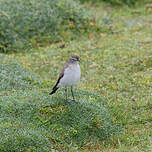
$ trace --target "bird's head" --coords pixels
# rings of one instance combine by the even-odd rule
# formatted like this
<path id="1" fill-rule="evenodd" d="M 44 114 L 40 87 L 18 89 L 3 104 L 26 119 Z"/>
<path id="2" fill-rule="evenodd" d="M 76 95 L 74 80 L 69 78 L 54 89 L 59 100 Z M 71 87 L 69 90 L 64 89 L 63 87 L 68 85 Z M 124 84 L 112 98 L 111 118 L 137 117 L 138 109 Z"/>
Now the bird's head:
<path id="1" fill-rule="evenodd" d="M 70 55 L 68 62 L 71 63 L 78 63 L 80 60 L 78 56 L 76 55 L 72 55 L 71 57 Z"/>

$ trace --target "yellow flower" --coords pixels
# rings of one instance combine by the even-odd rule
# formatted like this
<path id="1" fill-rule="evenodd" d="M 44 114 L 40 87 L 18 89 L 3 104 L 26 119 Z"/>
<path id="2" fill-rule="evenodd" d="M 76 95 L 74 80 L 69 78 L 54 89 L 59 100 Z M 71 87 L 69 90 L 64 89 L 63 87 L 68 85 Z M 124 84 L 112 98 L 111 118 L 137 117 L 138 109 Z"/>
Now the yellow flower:
<path id="1" fill-rule="evenodd" d="M 90 26 L 94 26 L 94 22 L 90 22 Z"/>

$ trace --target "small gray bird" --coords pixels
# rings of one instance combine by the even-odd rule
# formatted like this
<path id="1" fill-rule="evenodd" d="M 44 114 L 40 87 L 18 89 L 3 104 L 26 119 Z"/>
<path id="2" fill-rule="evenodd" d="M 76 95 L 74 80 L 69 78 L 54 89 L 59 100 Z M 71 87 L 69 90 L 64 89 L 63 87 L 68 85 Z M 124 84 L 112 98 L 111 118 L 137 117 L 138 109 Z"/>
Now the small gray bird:
<path id="1" fill-rule="evenodd" d="M 64 67 L 60 74 L 59 73 L 59 77 L 55 85 L 50 93 L 50 95 L 54 94 L 57 90 L 58 89 L 61 87 L 65 87 L 66 101 L 67 102 L 68 102 L 67 95 L 67 87 L 71 87 L 71 91 L 73 99 L 74 102 L 75 100 L 73 90 L 73 86 L 77 84 L 80 79 L 81 71 L 80 72 L 80 67 L 78 63 L 80 60 L 78 56 L 77 55 L 74 55 L 70 56 L 67 63 Z"/>

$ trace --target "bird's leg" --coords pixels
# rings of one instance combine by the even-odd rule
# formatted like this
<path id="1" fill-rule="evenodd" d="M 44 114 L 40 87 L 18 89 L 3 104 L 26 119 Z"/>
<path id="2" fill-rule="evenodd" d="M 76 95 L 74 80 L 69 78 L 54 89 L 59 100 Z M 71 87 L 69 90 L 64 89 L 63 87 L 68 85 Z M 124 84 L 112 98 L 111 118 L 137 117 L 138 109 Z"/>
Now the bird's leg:
<path id="1" fill-rule="evenodd" d="M 71 92 L 73 99 L 74 102 L 75 100 L 75 99 L 73 91 L 73 86 L 71 86 Z"/>
<path id="2" fill-rule="evenodd" d="M 66 103 L 68 103 L 68 96 L 67 87 L 65 87 L 65 91 L 66 99 Z"/>

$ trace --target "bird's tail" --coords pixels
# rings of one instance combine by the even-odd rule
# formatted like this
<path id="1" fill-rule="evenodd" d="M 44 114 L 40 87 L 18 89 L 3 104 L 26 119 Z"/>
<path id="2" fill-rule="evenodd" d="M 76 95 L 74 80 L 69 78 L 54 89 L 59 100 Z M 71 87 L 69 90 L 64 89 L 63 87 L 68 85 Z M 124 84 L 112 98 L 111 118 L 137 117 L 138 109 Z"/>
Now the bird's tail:
<path id="1" fill-rule="evenodd" d="M 54 87 L 53 90 L 48 94 L 50 95 L 54 94 L 58 89 L 60 87 Z"/>

